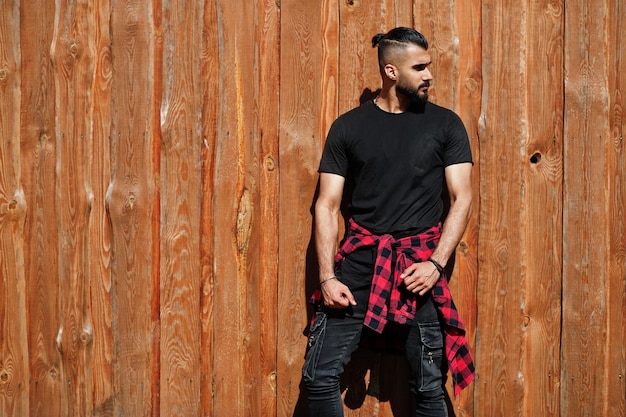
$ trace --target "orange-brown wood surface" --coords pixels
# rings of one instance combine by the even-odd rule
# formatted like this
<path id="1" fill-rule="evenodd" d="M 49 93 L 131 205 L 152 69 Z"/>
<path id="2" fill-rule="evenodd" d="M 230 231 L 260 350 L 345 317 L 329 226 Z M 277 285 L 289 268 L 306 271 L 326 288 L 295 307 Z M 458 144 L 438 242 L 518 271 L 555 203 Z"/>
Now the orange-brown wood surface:
<path id="1" fill-rule="evenodd" d="M 25 313 L 27 300 L 26 275 L 24 257 L 26 242 L 24 238 L 25 220 L 28 202 L 21 182 L 20 143 L 20 108 L 22 96 L 20 86 L 20 16 L 18 4 L 4 5 L 0 23 L 0 85 L 0 133 L 2 137 L 0 144 L 0 334 L 0 413 L 11 415 L 24 415 L 29 413 L 29 395 L 27 387 L 30 376 L 27 329 L 28 317 Z"/>
<path id="2" fill-rule="evenodd" d="M 624 353 L 626 293 L 624 289 L 626 244 L 623 209 L 624 205 L 623 104 L 623 57 L 626 49 L 619 33 L 623 33 L 624 5 L 603 2 L 591 7 L 586 2 L 576 1 L 568 5 L 565 18 L 568 23 L 564 36 L 566 45 L 571 45 L 565 55 L 565 70 L 568 78 L 565 85 L 564 154 L 563 278 L 562 317 L 562 376 L 560 396 L 564 415 L 624 415 L 626 392 Z"/>
<path id="3" fill-rule="evenodd" d="M 28 331 L 28 352 L 29 374 L 28 395 L 29 413 L 24 410 L 24 415 L 60 415 L 62 382 L 60 357 L 56 342 L 59 325 L 60 311 L 58 263 L 57 251 L 59 240 L 56 218 L 57 208 L 55 204 L 56 186 L 55 172 L 57 149 L 55 130 L 55 84 L 49 52 L 54 30 L 54 3 L 39 1 L 33 3 L 32 13 L 21 15 L 21 26 L 33 28 L 21 40 L 21 58 L 23 63 L 21 71 L 22 97 L 21 105 L 22 115 L 20 135 L 21 179 L 28 207 L 24 232 L 24 268 L 28 281 L 27 289 Z M 106 342 L 107 338 L 94 339 L 95 346 Z M 98 315 L 101 320 L 110 320 L 110 313 Z M 106 372 L 107 367 L 99 367 L 100 372 Z M 7 161 L 2 157 L 2 166 Z M 2 337 L 10 337 L 3 332 Z M 100 219 L 105 220 L 101 212 Z"/>
<path id="4" fill-rule="evenodd" d="M 317 188 L 317 169 L 326 134 L 336 116 L 373 97 L 381 83 L 371 36 L 399 25 L 414 26 L 428 37 L 434 78 L 430 99 L 459 113 L 468 131 L 475 160 L 473 173 L 474 203 L 469 224 L 450 267 L 452 292 L 466 326 L 477 368 L 476 381 L 449 403 L 452 416 L 626 416 L 626 162 L 623 149 L 624 103 L 625 5 L 620 1 L 525 2 L 484 0 L 440 1 L 289 0 L 211 1 L 131 0 L 118 1 L 14 0 L 0 6 L 0 417 L 133 416 L 306 417 L 306 402 L 299 383 L 311 310 L 307 302 L 318 280 L 312 232 L 312 210 Z M 404 357 L 359 349 L 345 373 L 345 416 L 411 417 Z"/>

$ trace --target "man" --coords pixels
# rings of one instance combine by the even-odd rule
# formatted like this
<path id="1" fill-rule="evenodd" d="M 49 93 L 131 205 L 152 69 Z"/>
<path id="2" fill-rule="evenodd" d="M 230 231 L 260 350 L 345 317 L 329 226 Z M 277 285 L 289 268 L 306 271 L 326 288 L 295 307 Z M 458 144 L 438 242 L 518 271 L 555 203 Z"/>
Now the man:
<path id="1" fill-rule="evenodd" d="M 409 369 L 409 388 L 416 398 L 416 416 L 447 416 L 444 394 L 444 377 L 449 364 L 456 393 L 472 381 L 474 370 L 463 329 L 449 294 L 444 269 L 461 238 L 466 226 L 472 202 L 471 176 L 472 160 L 467 134 L 459 117 L 451 111 L 428 102 L 428 91 L 432 77 L 429 67 L 431 63 L 426 39 L 414 29 L 400 27 L 373 37 L 373 47 L 377 46 L 382 85 L 379 96 L 338 118 L 331 127 L 320 163 L 319 195 L 315 205 L 315 237 L 319 266 L 320 289 L 314 297 L 323 302 L 312 323 L 302 379 L 307 389 L 311 417 L 343 416 L 339 378 L 360 340 L 364 326 L 382 335 L 385 328 L 400 327 Z M 346 191 L 348 225 L 342 246 L 337 253 L 339 212 Z M 442 196 L 444 181 L 450 196 L 450 209 L 442 225 L 443 203 Z"/>

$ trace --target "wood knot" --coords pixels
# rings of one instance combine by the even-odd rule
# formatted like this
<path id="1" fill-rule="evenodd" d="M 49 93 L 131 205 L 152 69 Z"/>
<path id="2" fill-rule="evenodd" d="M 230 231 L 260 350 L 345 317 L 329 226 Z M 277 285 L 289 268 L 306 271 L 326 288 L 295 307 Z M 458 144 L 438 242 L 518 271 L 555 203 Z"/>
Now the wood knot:
<path id="1" fill-rule="evenodd" d="M 274 371 L 270 373 L 268 378 L 270 386 L 275 393 L 276 391 L 277 373 Z"/>
<path id="2" fill-rule="evenodd" d="M 469 78 L 467 79 L 466 80 L 465 85 L 468 91 L 473 94 L 477 92 L 479 87 L 479 86 L 478 82 L 474 79 L 473 78 Z"/>
<path id="3" fill-rule="evenodd" d="M 267 171 L 274 171 L 275 167 L 275 161 L 273 157 L 269 155 L 265 157 L 264 165 Z"/>
<path id="4" fill-rule="evenodd" d="M 8 215 L 12 217 L 19 217 L 25 207 L 22 200 L 21 200 L 19 195 L 17 195 L 0 204 L 0 213 Z"/>
<path id="5" fill-rule="evenodd" d="M 252 228 L 252 221 L 253 211 L 251 194 L 248 189 L 244 189 L 238 205 L 237 216 L 236 236 L 238 251 L 244 255 L 247 251 Z"/>
<path id="6" fill-rule="evenodd" d="M 0 383 L 6 384 L 11 380 L 9 372 L 5 370 L 1 370 L 3 371 L 0 371 Z"/>
<path id="7" fill-rule="evenodd" d="M 541 153 L 540 152 L 536 152 L 531 156 L 530 161 L 533 164 L 537 164 L 541 161 L 542 157 Z"/>
<path id="8" fill-rule="evenodd" d="M 5 68 L 1 68 L 0 71 L 0 81 L 5 81 L 8 76 L 8 69 Z"/>
<path id="9" fill-rule="evenodd" d="M 129 211 L 132 211 L 134 208 L 135 203 L 136 199 L 135 195 L 131 192 L 127 197 L 125 203 L 124 208 Z"/>
<path id="10" fill-rule="evenodd" d="M 82 331 L 79 337 L 80 341 L 84 344 L 86 344 L 90 343 L 92 339 L 91 335 L 89 331 Z"/>
<path id="11" fill-rule="evenodd" d="M 75 42 L 70 45 L 69 50 L 70 54 L 73 58 L 77 58 L 77 57 L 79 54 L 79 46 Z"/>
<path id="12" fill-rule="evenodd" d="M 465 241 L 461 241 L 458 246 L 459 251 L 464 255 L 467 255 L 469 251 L 469 246 Z"/>

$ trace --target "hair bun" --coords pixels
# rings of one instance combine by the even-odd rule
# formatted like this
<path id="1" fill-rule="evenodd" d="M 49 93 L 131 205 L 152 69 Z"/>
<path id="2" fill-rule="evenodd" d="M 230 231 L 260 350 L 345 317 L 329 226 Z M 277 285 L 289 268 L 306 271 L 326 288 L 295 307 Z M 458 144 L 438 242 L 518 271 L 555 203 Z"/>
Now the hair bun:
<path id="1" fill-rule="evenodd" d="M 385 36 L 385 34 L 383 33 L 379 33 L 375 35 L 374 35 L 372 39 L 372 47 L 377 47 L 378 45 Z"/>

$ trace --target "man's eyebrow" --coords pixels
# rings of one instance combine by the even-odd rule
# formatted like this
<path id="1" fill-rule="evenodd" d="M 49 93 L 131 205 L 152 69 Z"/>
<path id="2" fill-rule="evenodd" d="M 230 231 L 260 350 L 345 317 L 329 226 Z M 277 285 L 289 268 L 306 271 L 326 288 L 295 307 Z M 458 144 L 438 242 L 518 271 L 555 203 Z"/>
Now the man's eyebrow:
<path id="1" fill-rule="evenodd" d="M 426 68 L 430 65 L 431 65 L 432 61 L 427 62 L 429 63 L 417 64 L 416 63 L 413 67 L 413 68 L 418 70 L 422 70 Z"/>

